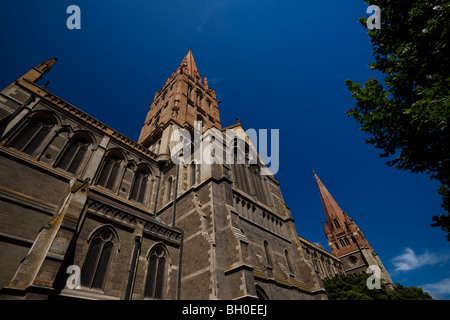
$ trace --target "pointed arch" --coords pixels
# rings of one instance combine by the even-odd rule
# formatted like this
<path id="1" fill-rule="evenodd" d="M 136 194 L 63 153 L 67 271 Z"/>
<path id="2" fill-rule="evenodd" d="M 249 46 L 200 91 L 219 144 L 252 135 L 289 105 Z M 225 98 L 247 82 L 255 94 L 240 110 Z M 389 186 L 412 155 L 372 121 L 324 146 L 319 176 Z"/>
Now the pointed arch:
<path id="1" fill-rule="evenodd" d="M 196 184 L 196 165 L 195 161 L 192 161 L 189 167 L 190 168 L 189 172 L 190 176 L 190 185 L 193 186 Z"/>
<path id="2" fill-rule="evenodd" d="M 73 174 L 77 173 L 88 158 L 91 150 L 94 139 L 91 134 L 85 131 L 81 131 L 75 133 L 63 149 L 60 155 L 56 166 L 60 168 Z"/>
<path id="3" fill-rule="evenodd" d="M 165 299 L 166 287 L 167 287 L 168 267 L 170 264 L 170 258 L 167 249 L 165 245 L 161 243 L 156 243 L 150 250 L 147 256 L 147 260 L 146 277 L 144 288 L 144 298 L 151 299 Z"/>
<path id="4" fill-rule="evenodd" d="M 173 185 L 173 177 L 171 176 L 167 179 L 166 188 L 166 201 L 168 201 L 172 200 L 172 196 L 173 192 L 172 193 Z"/>
<path id="5" fill-rule="evenodd" d="M 259 299 L 262 300 L 269 300 L 269 299 L 266 293 L 262 288 L 261 286 L 257 285 L 255 285 L 256 290 L 256 294 Z"/>
<path id="6" fill-rule="evenodd" d="M 17 132 L 8 144 L 8 146 L 25 153 L 31 156 L 35 156 L 40 153 L 39 151 L 43 149 L 50 139 L 56 128 L 59 122 L 53 113 L 46 111 L 37 111 L 39 112 L 32 113 L 28 119 Z"/>
<path id="7" fill-rule="evenodd" d="M 153 187 L 152 172 L 150 168 L 146 165 L 139 165 L 136 169 L 131 189 L 130 199 L 140 203 L 145 204 L 146 202 L 147 195 L 151 196 L 152 191 Z"/>
<path id="8" fill-rule="evenodd" d="M 111 225 L 107 225 L 98 228 L 92 233 L 88 239 L 89 247 L 85 259 L 81 273 L 81 286 L 88 288 L 102 289 L 104 286 L 112 259 L 118 246 L 118 239 L 116 230 Z"/>
<path id="9" fill-rule="evenodd" d="M 122 175 L 126 158 L 123 154 L 121 150 L 117 149 L 113 149 L 108 151 L 104 158 L 103 164 L 100 167 L 99 173 L 96 181 L 97 185 L 101 186 L 112 191 L 115 191 L 117 187 L 119 179 Z"/>
<path id="10" fill-rule="evenodd" d="M 192 101 L 192 96 L 193 88 L 190 84 L 188 87 L 187 95 L 188 99 Z"/>
<path id="11" fill-rule="evenodd" d="M 338 220 L 336 219 L 334 219 L 333 222 L 336 228 L 340 228 L 340 225 Z"/>
<path id="12" fill-rule="evenodd" d="M 201 108 L 202 107 L 203 95 L 201 91 L 197 91 L 197 96 L 196 105 Z"/>
<path id="13" fill-rule="evenodd" d="M 350 246 L 350 242 L 349 242 L 348 238 L 344 237 L 346 238 L 343 239 L 345 244 L 348 246 Z"/>
<path id="14" fill-rule="evenodd" d="M 205 128 L 206 121 L 205 120 L 203 116 L 199 114 L 197 114 L 196 121 L 201 123 L 202 130 L 206 129 Z M 196 129 L 199 130 L 199 125 L 197 122 Z"/>

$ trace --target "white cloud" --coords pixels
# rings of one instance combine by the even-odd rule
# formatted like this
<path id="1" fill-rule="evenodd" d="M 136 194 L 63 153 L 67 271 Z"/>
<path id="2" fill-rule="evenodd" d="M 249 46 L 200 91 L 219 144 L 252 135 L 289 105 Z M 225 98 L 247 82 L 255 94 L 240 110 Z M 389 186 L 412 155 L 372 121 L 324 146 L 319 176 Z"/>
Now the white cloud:
<path id="1" fill-rule="evenodd" d="M 425 284 L 421 286 L 420 287 L 425 291 L 429 293 L 434 299 L 441 300 L 446 299 L 450 299 L 450 278 L 446 278 L 442 280 L 434 283 Z"/>
<path id="2" fill-rule="evenodd" d="M 444 254 L 440 253 L 429 253 L 427 250 L 423 253 L 418 255 L 410 248 L 405 248 L 404 253 L 392 259 L 391 260 L 395 268 L 394 272 L 395 271 L 402 271 L 404 272 L 414 270 L 422 267 L 426 265 L 434 265 L 440 263 L 446 263 L 450 258 L 450 254 L 448 253 Z"/>

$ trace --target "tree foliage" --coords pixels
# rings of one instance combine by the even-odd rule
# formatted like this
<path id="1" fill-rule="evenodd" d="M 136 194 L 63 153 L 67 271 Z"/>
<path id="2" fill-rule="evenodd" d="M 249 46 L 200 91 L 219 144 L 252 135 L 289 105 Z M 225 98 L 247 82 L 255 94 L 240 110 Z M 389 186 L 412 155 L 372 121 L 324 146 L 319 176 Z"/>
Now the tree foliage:
<path id="1" fill-rule="evenodd" d="M 442 206 L 448 213 L 433 217 L 436 226 L 448 232 L 448 225 L 450 205 L 450 132 L 449 126 L 450 110 L 449 93 L 450 89 L 450 0 L 411 0 L 407 1 L 385 0 L 371 0 L 369 4 L 381 7 L 381 30 L 367 30 L 373 46 L 373 56 L 375 60 L 369 64 L 370 68 L 381 72 L 384 76 L 384 84 L 375 78 L 368 79 L 363 86 L 350 80 L 345 81 L 355 101 L 355 107 L 346 113 L 360 125 L 360 130 L 370 134 L 367 142 L 382 150 L 381 157 L 389 158 L 387 164 L 403 170 L 408 170 L 415 173 L 425 173 L 442 184 L 438 191 L 443 200 Z M 360 18 L 360 22 L 367 28 L 367 18 Z M 447 237 L 450 242 L 450 233 Z"/>
<path id="2" fill-rule="evenodd" d="M 371 274 L 354 274 L 350 275 L 339 275 L 331 279 L 324 280 L 325 289 L 329 300 L 432 300 L 431 296 L 420 288 L 412 286 L 410 287 L 405 287 L 397 283 L 392 291 L 387 290 L 385 284 L 381 283 L 381 289 L 374 289 L 370 290 L 367 286 L 367 280 Z"/>

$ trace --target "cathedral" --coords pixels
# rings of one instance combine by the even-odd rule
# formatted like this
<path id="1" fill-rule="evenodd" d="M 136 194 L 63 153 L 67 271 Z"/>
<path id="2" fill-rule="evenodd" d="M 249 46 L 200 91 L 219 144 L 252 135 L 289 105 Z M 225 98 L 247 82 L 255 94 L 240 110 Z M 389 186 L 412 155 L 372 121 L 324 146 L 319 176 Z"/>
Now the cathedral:
<path id="1" fill-rule="evenodd" d="M 325 231 L 332 253 L 300 236 L 291 213 L 283 198 L 278 181 L 273 174 L 260 174 L 269 170 L 259 155 L 251 157 L 251 142 L 240 122 L 222 128 L 216 95 L 205 77 L 201 77 L 190 49 L 178 67 L 155 94 L 137 142 L 116 131 L 54 94 L 38 83 L 55 65 L 57 58 L 44 61 L 16 80 L 0 93 L 0 299 L 179 300 L 228 300 L 235 299 L 288 300 L 327 300 L 323 280 L 339 274 L 365 272 L 369 265 L 379 265 L 383 282 L 392 282 L 380 260 L 354 221 L 340 209 L 315 173 L 316 180 L 326 215 Z M 242 146 L 244 161 L 231 163 L 207 163 L 193 159 L 181 163 L 175 161 L 173 135 L 179 129 L 201 136 L 201 141 L 191 141 L 192 149 L 209 141 L 226 144 L 226 139 L 204 139 L 214 134 L 234 133 L 233 146 L 237 150 Z"/>

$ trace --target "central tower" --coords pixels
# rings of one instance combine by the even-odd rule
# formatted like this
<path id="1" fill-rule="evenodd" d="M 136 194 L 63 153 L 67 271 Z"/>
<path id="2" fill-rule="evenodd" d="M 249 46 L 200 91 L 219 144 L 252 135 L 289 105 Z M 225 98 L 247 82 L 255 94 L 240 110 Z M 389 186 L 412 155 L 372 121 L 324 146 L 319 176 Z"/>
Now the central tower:
<path id="1" fill-rule="evenodd" d="M 322 281 L 303 250 L 290 210 L 284 202 L 278 182 L 272 174 L 260 174 L 270 171 L 256 153 L 256 163 L 250 163 L 250 140 L 240 122 L 222 129 L 215 91 L 209 87 L 206 77 L 202 80 L 191 50 L 189 50 L 178 67 L 167 80 L 162 89 L 155 94 L 138 142 L 157 155 L 159 173 L 154 184 L 156 190 L 152 199 L 154 216 L 163 223 L 182 230 L 182 255 L 179 272 L 180 279 L 178 292 L 180 299 L 326 299 Z M 200 150 L 200 157 L 178 164 L 171 155 L 171 148 L 175 142 L 172 134 L 178 129 L 186 129 L 195 139 L 189 142 L 191 148 Z M 210 162 L 203 158 L 209 151 L 211 155 L 226 150 L 230 140 L 238 146 L 245 144 L 245 163 Z"/>
<path id="2" fill-rule="evenodd" d="M 153 100 L 150 104 L 150 110 L 149 110 L 138 141 L 142 145 L 148 148 L 159 156 L 159 161 L 164 161 L 170 159 L 169 144 L 170 135 L 176 127 L 183 128 L 193 132 L 196 121 L 201 122 L 203 131 L 213 127 L 221 129 L 218 101 L 214 89 L 210 88 L 206 77 L 202 80 L 200 75 L 191 49 L 190 48 L 179 66 L 166 81 L 162 89 L 156 92 Z"/>

